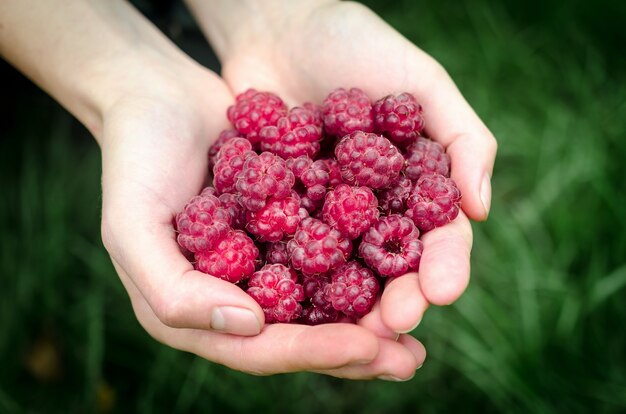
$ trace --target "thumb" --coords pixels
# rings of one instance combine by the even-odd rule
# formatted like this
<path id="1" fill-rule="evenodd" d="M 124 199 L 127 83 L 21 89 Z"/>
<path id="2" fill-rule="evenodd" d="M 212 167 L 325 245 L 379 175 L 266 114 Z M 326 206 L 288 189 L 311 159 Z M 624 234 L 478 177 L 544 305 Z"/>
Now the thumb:
<path id="1" fill-rule="evenodd" d="M 235 285 L 215 277 L 196 271 L 180 251 L 175 240 L 175 233 L 170 219 L 151 221 L 148 215 L 131 214 L 127 210 L 124 215 L 105 214 L 102 226 L 103 241 L 119 271 L 123 271 L 135 284 L 155 314 L 163 324 L 175 328 L 185 328 L 211 330 L 226 333 L 248 336 L 260 333 L 264 320 L 264 315 L 256 301 Z"/>

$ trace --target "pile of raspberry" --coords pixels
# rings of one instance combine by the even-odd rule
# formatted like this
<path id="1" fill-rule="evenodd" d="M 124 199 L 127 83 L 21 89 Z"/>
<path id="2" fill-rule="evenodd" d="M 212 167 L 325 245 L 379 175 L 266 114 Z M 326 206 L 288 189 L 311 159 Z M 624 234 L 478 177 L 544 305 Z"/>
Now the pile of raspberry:
<path id="1" fill-rule="evenodd" d="M 420 236 L 455 219 L 459 212 L 461 193 L 450 177 L 450 159 L 441 145 L 425 137 L 422 107 L 411 94 L 389 95 L 374 102 L 361 90 L 339 88 L 329 94 L 321 105 L 308 103 L 290 109 L 276 94 L 251 89 L 238 96 L 226 113 L 233 127 L 221 133 L 209 151 L 208 158 L 213 184 L 191 199 L 176 217 L 177 240 L 198 271 L 237 284 L 260 304 L 268 323 L 300 323 L 312 325 L 334 322 L 353 322 L 370 312 L 384 285 L 383 280 L 418 271 L 423 248 Z"/>

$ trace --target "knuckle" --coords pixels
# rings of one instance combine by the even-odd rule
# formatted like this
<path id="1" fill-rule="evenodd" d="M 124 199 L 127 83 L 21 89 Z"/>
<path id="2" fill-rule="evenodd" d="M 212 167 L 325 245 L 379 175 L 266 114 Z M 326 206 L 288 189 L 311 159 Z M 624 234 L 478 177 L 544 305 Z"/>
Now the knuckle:
<path id="1" fill-rule="evenodd" d="M 154 300 L 152 306 L 154 313 L 161 322 L 162 323 L 167 326 L 176 328 L 182 326 L 184 318 L 184 303 L 175 295 L 168 293 L 160 293 Z"/>

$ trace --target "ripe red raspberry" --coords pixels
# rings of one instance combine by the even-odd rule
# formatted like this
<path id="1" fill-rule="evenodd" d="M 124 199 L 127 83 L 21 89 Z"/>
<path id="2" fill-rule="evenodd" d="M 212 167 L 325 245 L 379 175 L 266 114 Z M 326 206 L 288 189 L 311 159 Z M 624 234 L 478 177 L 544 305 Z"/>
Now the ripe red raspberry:
<path id="1" fill-rule="evenodd" d="M 403 214 L 406 210 L 406 202 L 413 186 L 413 181 L 402 175 L 391 184 L 389 188 L 378 193 L 379 208 L 380 207 L 384 215 L 397 214 Z"/>
<path id="2" fill-rule="evenodd" d="M 241 202 L 244 207 L 251 211 L 257 211 L 261 209 L 265 206 L 267 198 L 272 196 L 278 199 L 288 197 L 295 182 L 295 178 L 283 159 L 269 152 L 264 152 L 259 155 L 254 154 L 247 158 L 243 166 L 243 170 L 238 176 L 236 184 L 236 189 L 241 195 Z"/>
<path id="3" fill-rule="evenodd" d="M 313 200 L 306 195 L 306 190 L 298 193 L 300 196 L 301 202 L 301 206 L 306 209 L 310 216 L 314 216 L 316 212 L 320 212 L 323 206 L 324 200 L 323 198 L 318 200 Z"/>
<path id="4" fill-rule="evenodd" d="M 341 137 L 356 131 L 372 132 L 374 128 L 371 100 L 363 91 L 357 88 L 352 88 L 348 90 L 342 88 L 338 88 L 329 94 L 323 102 L 322 109 L 324 120 L 324 125 L 327 133 Z"/>
<path id="5" fill-rule="evenodd" d="M 265 314 L 266 322 L 280 322 L 287 323 L 298 318 L 302 310 L 301 302 L 304 300 L 304 295 L 302 285 L 298 284 L 298 279 L 296 273 L 287 267 L 280 264 L 268 264 L 251 276 L 248 285 L 247 293 L 258 302 Z"/>
<path id="6" fill-rule="evenodd" d="M 353 240 L 357 238 L 365 231 L 379 218 L 378 201 L 372 190 L 367 187 L 352 187 L 346 184 L 341 184 L 328 193 L 323 208 L 323 215 L 324 221 L 332 227 L 336 229 L 343 235 Z"/>
<path id="7" fill-rule="evenodd" d="M 257 236 L 260 241 L 276 242 L 294 234 L 300 222 L 303 218 L 308 217 L 308 213 L 300 204 L 300 198 L 294 192 L 292 196 L 280 199 L 273 197 L 269 198 L 264 207 L 255 212 L 249 210 L 246 214 L 247 221 L 246 228 L 250 233 Z"/>
<path id="8" fill-rule="evenodd" d="M 251 145 L 249 141 L 243 138 L 236 137 L 223 144 L 216 158 L 216 163 L 213 168 L 214 179 L 213 184 L 219 193 L 234 193 L 236 190 L 236 183 L 239 176 L 243 170 L 244 164 L 246 160 L 255 154 L 251 149 Z"/>
<path id="9" fill-rule="evenodd" d="M 317 201 L 323 199 L 326 193 L 326 186 L 329 180 L 329 172 L 327 164 L 321 160 L 314 161 L 306 155 L 295 158 L 291 158 L 286 161 L 288 166 L 298 181 L 304 186 L 305 190 L 304 194 L 313 201 Z"/>
<path id="10" fill-rule="evenodd" d="M 290 261 L 289 254 L 287 248 L 287 242 L 283 240 L 278 242 L 266 243 L 266 252 L 265 254 L 266 262 L 272 264 L 282 264 L 288 266 Z"/>
<path id="11" fill-rule="evenodd" d="M 418 179 L 422 174 L 431 173 L 437 173 L 446 177 L 450 177 L 450 158 L 441 144 L 423 137 L 419 137 L 416 141 L 407 148 L 405 174 L 408 178 L 414 181 Z"/>
<path id="12" fill-rule="evenodd" d="M 335 187 L 344 182 L 341 173 L 341 168 L 337 160 L 334 157 L 332 158 L 321 159 L 326 165 L 329 172 L 329 178 L 328 185 L 331 189 Z"/>
<path id="13" fill-rule="evenodd" d="M 246 212 L 245 208 L 241 205 L 240 201 L 240 197 L 238 194 L 228 193 L 222 193 L 218 198 L 222 205 L 222 207 L 226 209 L 231 217 L 231 226 L 235 229 L 244 229 L 246 222 Z"/>
<path id="14" fill-rule="evenodd" d="M 352 261 L 345 264 L 333 272 L 331 276 L 331 283 L 324 287 L 324 291 L 325 299 L 332 304 L 332 307 L 348 316 L 359 318 L 370 312 L 376 300 L 376 296 L 380 288 L 378 281 L 372 271 L 355 261 Z"/>
<path id="15" fill-rule="evenodd" d="M 210 189 L 206 189 L 198 196 L 193 197 L 176 217 L 176 227 L 179 234 L 177 238 L 179 244 L 186 249 L 192 252 L 201 252 L 209 250 L 213 248 L 219 240 L 223 238 L 229 232 L 232 219 L 227 210 L 223 208 L 218 198 L 210 194 L 214 190 Z"/>
<path id="16" fill-rule="evenodd" d="M 377 132 L 384 133 L 390 140 L 399 145 L 405 146 L 413 142 L 420 134 L 424 127 L 424 120 L 422 116 L 422 107 L 410 93 L 403 93 L 397 96 L 390 95 L 385 97 L 374 103 L 373 107 L 374 121 L 375 127 Z"/>
<path id="17" fill-rule="evenodd" d="M 304 308 L 302 313 L 301 322 L 308 325 L 315 325 L 323 323 L 329 323 L 337 321 L 340 312 L 333 308 L 331 302 L 326 299 L 325 292 L 325 287 L 331 282 L 329 277 L 317 275 L 312 277 L 304 277 L 303 284 L 305 297 L 310 298 L 310 305 Z"/>
<path id="18" fill-rule="evenodd" d="M 287 107 L 281 99 L 273 93 L 267 92 L 259 92 L 253 89 L 248 89 L 247 91 L 237 96 L 235 104 L 229 107 L 227 111 L 228 118 L 233 124 L 235 128 L 253 144 L 257 144 L 260 138 L 258 134 L 261 128 L 267 125 L 276 125 L 279 118 L 287 114 Z"/>
<path id="19" fill-rule="evenodd" d="M 232 129 L 228 129 L 222 131 L 219 135 L 216 141 L 209 149 L 208 155 L 209 165 L 209 169 L 211 171 L 217 160 L 217 155 L 222 146 L 227 142 L 233 138 L 240 136 L 237 130 Z"/>
<path id="20" fill-rule="evenodd" d="M 302 105 L 303 108 L 308 110 L 312 112 L 315 122 L 319 125 L 323 125 L 323 116 L 322 107 L 319 105 L 309 102 L 307 102 Z"/>
<path id="21" fill-rule="evenodd" d="M 306 275 L 324 274 L 344 263 L 351 254 L 352 244 L 350 240 L 344 237 L 336 230 L 319 220 L 310 217 L 302 220 L 292 240 L 288 241 L 288 249 L 291 256 L 291 263 L 294 268 L 301 271 Z"/>
<path id="22" fill-rule="evenodd" d="M 421 231 L 425 232 L 444 225 L 456 218 L 459 212 L 461 194 L 454 181 L 439 174 L 427 174 L 421 176 L 415 184 L 407 201 L 408 210 L 406 211 L 405 215 L 410 218 Z"/>
<path id="23" fill-rule="evenodd" d="M 216 244 L 212 250 L 204 251 L 195 254 L 196 261 L 196 269 L 203 272 L 225 280 L 230 282 L 235 283 L 247 278 L 254 272 L 255 266 L 255 262 L 260 252 L 252 240 L 242 231 L 236 230 L 232 230 Z"/>
<path id="24" fill-rule="evenodd" d="M 367 186 L 374 189 L 386 188 L 398 177 L 405 160 L 396 147 L 387 139 L 376 134 L 357 131 L 343 138 L 338 144 L 335 150 L 335 155 L 340 166 L 343 179 L 348 184 L 360 186 Z"/>
<path id="25" fill-rule="evenodd" d="M 300 323 L 311 326 L 323 324 L 328 323 L 332 323 L 337 322 L 340 313 L 332 307 L 330 310 L 326 311 L 315 306 L 311 304 L 307 306 L 303 307 L 302 314 L 300 319 Z"/>
<path id="26" fill-rule="evenodd" d="M 376 270 L 378 274 L 384 277 L 394 277 L 402 275 L 410 271 L 418 271 L 423 245 L 419 238 L 419 231 L 411 220 L 399 215 L 395 214 L 380 218 L 369 230 L 364 233 L 359 249 L 359 254 L 370 268 Z"/>
<path id="27" fill-rule="evenodd" d="M 286 159 L 290 157 L 297 157 L 301 155 L 306 155 L 313 158 L 320 150 L 320 141 L 322 137 L 322 124 L 317 122 L 314 113 L 307 109 L 297 107 L 291 109 L 287 115 L 279 118 L 275 126 L 269 125 L 262 128 L 259 133 L 260 141 L 260 149 L 263 151 L 269 151 Z"/>

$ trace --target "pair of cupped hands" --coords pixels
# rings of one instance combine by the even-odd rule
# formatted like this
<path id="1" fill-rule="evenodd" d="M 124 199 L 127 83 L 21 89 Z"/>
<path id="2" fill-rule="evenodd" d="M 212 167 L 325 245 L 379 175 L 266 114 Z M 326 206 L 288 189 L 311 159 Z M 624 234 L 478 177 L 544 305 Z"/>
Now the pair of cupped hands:
<path id="1" fill-rule="evenodd" d="M 165 55 L 145 61 L 150 70 L 139 87 L 129 90 L 107 109 L 101 131 L 96 131 L 103 154 L 103 199 L 102 238 L 131 301 L 139 322 L 151 336 L 168 345 L 240 371 L 262 375 L 299 371 L 311 371 L 344 378 L 402 380 L 410 379 L 426 358 L 425 347 L 408 333 L 418 325 L 429 305 L 448 305 L 458 298 L 468 285 L 472 242 L 471 220 L 486 220 L 491 200 L 490 178 L 496 151 L 496 141 L 459 92 L 445 70 L 435 60 L 413 45 L 367 8 L 353 3 L 333 3 L 319 7 L 296 19 L 292 17 L 261 36 L 245 37 L 219 54 L 222 62 L 222 78 L 187 58 L 173 62 Z M 389 280 L 373 311 L 355 325 L 339 324 L 308 326 L 292 324 L 264 325 L 264 314 L 256 302 L 237 286 L 194 270 L 177 245 L 172 218 L 207 182 L 207 150 L 228 123 L 225 114 L 235 95 L 250 87 L 275 92 L 292 107 L 307 101 L 320 103 L 330 91 L 337 87 L 360 87 L 374 100 L 391 93 L 412 92 L 423 106 L 427 135 L 445 146 L 452 161 L 451 175 L 463 193 L 462 212 L 456 220 L 423 236 L 424 250 L 419 271 Z"/>

